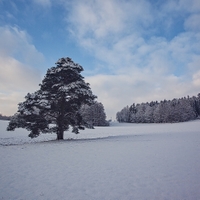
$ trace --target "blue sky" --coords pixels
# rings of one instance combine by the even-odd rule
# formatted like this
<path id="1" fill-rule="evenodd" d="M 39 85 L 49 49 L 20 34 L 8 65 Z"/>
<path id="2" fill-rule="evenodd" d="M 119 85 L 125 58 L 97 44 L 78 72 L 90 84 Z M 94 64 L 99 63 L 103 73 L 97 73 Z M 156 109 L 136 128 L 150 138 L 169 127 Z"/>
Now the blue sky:
<path id="1" fill-rule="evenodd" d="M 200 93 L 200 0 L 170 0 L 166 1 L 150 0 L 77 0 L 70 1 L 64 0 L 0 0 L 0 114 L 11 115 L 17 111 L 17 104 L 23 101 L 25 94 L 36 91 L 48 68 L 52 67 L 57 60 L 62 57 L 71 57 L 73 61 L 83 66 L 84 70 L 83 75 L 90 84 L 94 94 L 98 96 L 97 100 L 103 103 L 108 118 L 115 118 L 115 113 L 127 105 L 155 100 L 172 99 L 189 95 L 192 96 Z"/>

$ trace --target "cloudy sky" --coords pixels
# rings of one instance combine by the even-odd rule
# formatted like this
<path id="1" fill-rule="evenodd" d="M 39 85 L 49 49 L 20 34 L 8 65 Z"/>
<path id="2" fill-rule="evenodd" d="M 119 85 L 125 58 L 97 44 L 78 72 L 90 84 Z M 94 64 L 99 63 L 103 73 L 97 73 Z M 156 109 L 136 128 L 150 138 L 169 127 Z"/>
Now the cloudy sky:
<path id="1" fill-rule="evenodd" d="M 83 75 L 90 84 L 94 94 L 98 96 L 98 101 L 103 103 L 108 118 L 114 119 L 117 112 L 127 105 L 155 100 L 171 99 L 186 96 L 196 96 L 200 91 L 200 0 L 168 0 L 164 1 L 156 0 L 58 0 L 0 0 L 0 114 L 11 115 L 17 111 L 17 104 L 23 101 L 26 94 L 36 91 L 48 68 L 52 67 L 57 60 L 62 57 L 71 57 L 73 61 L 83 66 L 84 70 Z"/>

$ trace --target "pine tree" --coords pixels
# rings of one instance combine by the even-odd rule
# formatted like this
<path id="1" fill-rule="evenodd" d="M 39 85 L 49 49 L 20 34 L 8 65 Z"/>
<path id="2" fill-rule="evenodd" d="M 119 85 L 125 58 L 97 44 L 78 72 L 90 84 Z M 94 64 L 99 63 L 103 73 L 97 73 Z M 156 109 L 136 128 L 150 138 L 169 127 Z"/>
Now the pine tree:
<path id="1" fill-rule="evenodd" d="M 83 76 L 80 74 L 83 70 L 82 66 L 73 62 L 69 57 L 59 59 L 56 63 L 56 67 L 53 67 L 47 70 L 47 73 L 40 85 L 40 90 L 32 94 L 28 94 L 25 101 L 19 104 L 18 112 L 11 120 L 8 126 L 7 130 L 13 130 L 20 127 L 25 128 L 32 132 L 28 135 L 31 137 L 37 137 L 40 133 L 55 132 L 58 140 L 63 139 L 64 131 L 68 130 L 70 125 L 73 127 L 73 132 L 77 134 L 79 129 L 84 129 L 85 124 L 80 114 L 80 108 L 82 104 L 91 104 L 96 97 L 93 95 L 88 83 L 85 83 Z"/>

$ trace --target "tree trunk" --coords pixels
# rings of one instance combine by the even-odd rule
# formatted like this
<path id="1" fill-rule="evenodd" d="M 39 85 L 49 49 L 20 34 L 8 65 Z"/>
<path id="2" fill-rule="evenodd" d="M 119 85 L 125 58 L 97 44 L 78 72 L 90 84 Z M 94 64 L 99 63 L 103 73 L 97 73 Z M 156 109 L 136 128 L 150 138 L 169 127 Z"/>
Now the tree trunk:
<path id="1" fill-rule="evenodd" d="M 64 132 L 65 131 L 58 131 L 57 134 L 57 140 L 63 140 Z"/>
<path id="2" fill-rule="evenodd" d="M 64 132 L 63 124 L 64 126 L 63 121 L 63 108 L 59 114 L 59 115 L 57 119 L 57 129 L 58 127 L 57 132 L 57 140 L 63 140 Z M 61 109 L 62 107 L 62 102 L 61 104 Z"/>

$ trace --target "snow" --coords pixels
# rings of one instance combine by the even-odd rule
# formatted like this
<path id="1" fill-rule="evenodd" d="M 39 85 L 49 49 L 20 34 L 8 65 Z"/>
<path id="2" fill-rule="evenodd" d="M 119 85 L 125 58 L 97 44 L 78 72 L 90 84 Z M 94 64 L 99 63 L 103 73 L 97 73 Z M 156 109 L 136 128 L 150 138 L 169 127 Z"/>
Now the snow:
<path id="1" fill-rule="evenodd" d="M 67 57 L 65 58 L 60 58 L 56 63 L 57 65 L 61 65 L 64 71 L 65 69 L 68 70 L 66 69 L 71 68 L 71 70 L 74 69 L 77 71 L 77 70 L 79 71 L 83 71 L 82 65 L 81 67 L 79 64 L 73 62 L 71 58 Z M 55 68 L 58 69 L 58 68 L 59 67 Z"/>
<path id="2" fill-rule="evenodd" d="M 85 200 L 113 200 L 120 199 L 127 200 L 138 199 L 142 200 L 151 199 L 158 199 L 195 200 L 200 199 L 200 130 L 200 120 L 174 124 L 125 124 L 112 123 L 110 127 L 95 127 L 95 129 L 87 129 L 76 135 L 66 131 L 64 141 L 55 141 L 56 136 L 53 134 L 42 135 L 35 139 L 29 139 L 27 130 L 18 129 L 14 132 L 9 132 L 5 131 L 8 122 L 4 121 L 0 121 L 0 153 L 1 157 L 0 174 L 0 199 L 31 200 L 40 199 L 45 200 L 49 199 L 58 200 L 62 199 Z"/>

